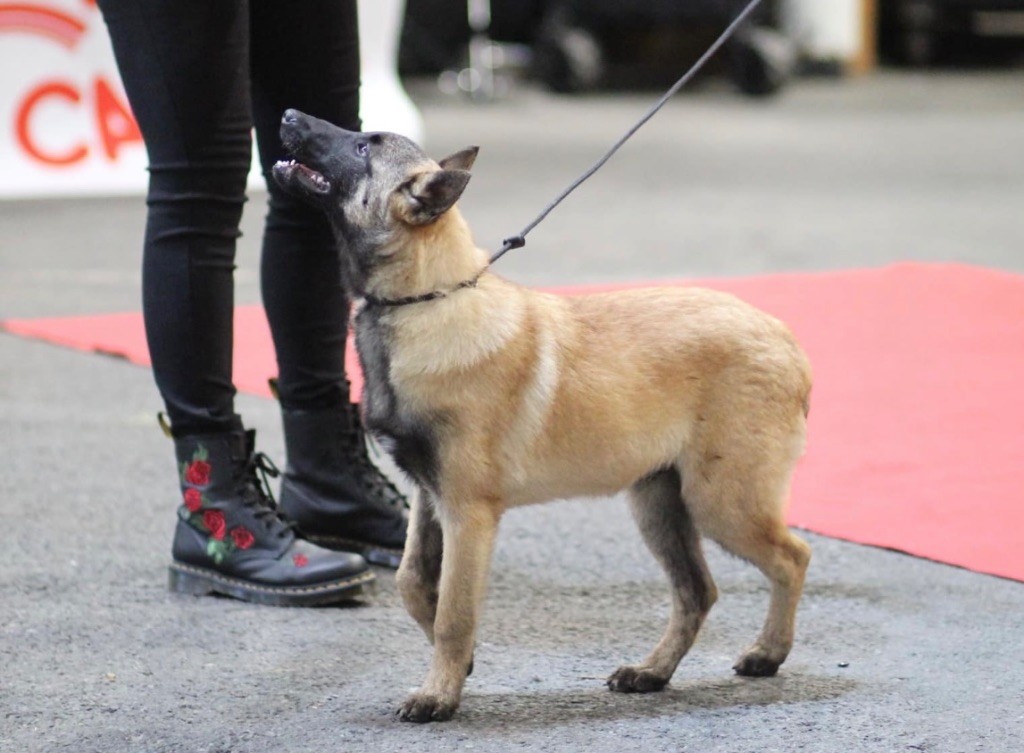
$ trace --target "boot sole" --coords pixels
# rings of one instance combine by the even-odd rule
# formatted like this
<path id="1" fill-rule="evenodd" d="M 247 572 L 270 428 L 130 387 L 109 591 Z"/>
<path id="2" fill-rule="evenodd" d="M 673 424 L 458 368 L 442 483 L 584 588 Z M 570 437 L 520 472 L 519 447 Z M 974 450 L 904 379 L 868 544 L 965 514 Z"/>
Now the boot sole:
<path id="1" fill-rule="evenodd" d="M 351 600 L 358 596 L 371 593 L 375 590 L 375 575 L 371 572 L 366 572 L 344 579 L 308 586 L 268 586 L 230 577 L 217 572 L 173 561 L 169 568 L 169 589 L 173 592 L 198 596 L 217 594 L 253 603 L 278 606 L 313 606 Z"/>
<path id="2" fill-rule="evenodd" d="M 342 551 L 360 554 L 368 563 L 397 570 L 400 565 L 404 550 L 400 548 L 388 548 L 360 541 L 338 537 L 309 535 L 303 531 L 303 537 L 312 543 L 325 548 L 337 551 Z"/>

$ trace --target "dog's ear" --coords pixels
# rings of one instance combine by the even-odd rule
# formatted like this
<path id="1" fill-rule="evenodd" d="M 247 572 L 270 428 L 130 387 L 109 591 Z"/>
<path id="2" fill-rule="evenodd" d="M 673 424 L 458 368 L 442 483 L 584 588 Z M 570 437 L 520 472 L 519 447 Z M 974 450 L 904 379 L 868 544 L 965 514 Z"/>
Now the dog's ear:
<path id="1" fill-rule="evenodd" d="M 457 169 L 443 169 L 418 175 L 406 184 L 406 191 L 411 200 L 410 205 L 404 213 L 407 222 L 417 225 L 427 224 L 433 221 L 453 206 L 460 197 L 467 185 L 471 176 L 467 170 Z"/>
<path id="2" fill-rule="evenodd" d="M 440 160 L 439 164 L 442 169 L 455 169 L 469 171 L 472 167 L 479 151 L 479 146 L 470 146 L 466 148 Z"/>

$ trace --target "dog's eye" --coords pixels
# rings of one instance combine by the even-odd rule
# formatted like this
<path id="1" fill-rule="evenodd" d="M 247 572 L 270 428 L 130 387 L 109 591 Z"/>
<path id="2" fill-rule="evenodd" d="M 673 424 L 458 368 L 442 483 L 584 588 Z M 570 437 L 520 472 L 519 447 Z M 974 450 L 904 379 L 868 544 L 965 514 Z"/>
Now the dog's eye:
<path id="1" fill-rule="evenodd" d="M 363 157 L 367 156 L 369 150 L 369 146 L 367 142 L 359 142 L 356 146 L 356 152 L 359 156 Z"/>

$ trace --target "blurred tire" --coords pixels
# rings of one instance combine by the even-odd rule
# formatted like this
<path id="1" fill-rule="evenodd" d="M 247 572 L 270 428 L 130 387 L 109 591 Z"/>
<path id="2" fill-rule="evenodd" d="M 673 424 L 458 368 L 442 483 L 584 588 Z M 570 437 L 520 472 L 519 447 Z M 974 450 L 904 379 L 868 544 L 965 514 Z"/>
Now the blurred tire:
<path id="1" fill-rule="evenodd" d="M 587 91 L 596 87 L 601 80 L 604 72 L 604 59 L 601 46 L 594 34 L 584 28 L 567 23 L 558 16 L 547 21 L 542 25 L 534 50 L 533 73 L 552 91 L 560 93 L 575 93 Z"/>
<path id="2" fill-rule="evenodd" d="M 935 28 L 939 11 L 931 0 L 901 0 L 898 10 L 901 28 L 898 56 L 901 62 L 914 66 L 930 66 L 936 62 L 938 55 L 939 41 Z"/>
<path id="3" fill-rule="evenodd" d="M 747 95 L 761 97 L 778 93 L 794 71 L 797 56 L 794 45 L 782 33 L 766 27 L 748 27 L 738 32 L 731 42 L 731 64 L 733 80 L 741 91 Z"/>

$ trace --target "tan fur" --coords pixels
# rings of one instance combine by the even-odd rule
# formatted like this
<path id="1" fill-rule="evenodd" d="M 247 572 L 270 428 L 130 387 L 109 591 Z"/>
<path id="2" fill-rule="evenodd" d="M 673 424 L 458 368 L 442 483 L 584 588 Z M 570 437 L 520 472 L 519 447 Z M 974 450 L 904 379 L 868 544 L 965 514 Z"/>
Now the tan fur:
<path id="1" fill-rule="evenodd" d="M 435 301 L 396 308 L 384 315 L 394 334 L 389 350 L 392 387 L 413 414 L 449 416 L 439 433 L 440 489 L 416 502 L 407 554 L 397 578 L 410 610 L 437 649 L 424 686 L 401 709 L 409 718 L 448 718 L 458 703 L 472 651 L 476 621 L 498 521 L 506 508 L 570 496 L 615 494 L 661 468 L 678 468 L 682 490 L 659 492 L 665 505 L 684 508 L 694 528 L 761 568 L 773 583 L 772 604 L 763 634 L 737 665 L 757 673 L 758 662 L 781 663 L 792 644 L 794 614 L 810 549 L 785 528 L 782 517 L 793 467 L 804 446 L 806 408 L 811 385 L 809 364 L 789 331 L 780 322 L 727 294 L 696 288 L 655 288 L 568 298 L 531 291 L 486 272 L 477 285 Z M 391 260 L 371 278 L 370 293 L 386 298 L 448 289 L 478 273 L 487 263 L 455 208 L 427 227 L 408 227 L 386 252 Z M 703 602 L 693 607 L 685 583 L 666 637 L 645 664 L 620 669 L 610 681 L 616 690 L 644 690 L 665 684 L 716 597 L 694 533 L 684 542 L 695 571 L 704 575 Z M 653 524 L 644 537 L 664 562 L 679 554 Z M 423 536 L 444 538 L 442 563 L 423 557 Z M 633 501 L 643 510 L 644 493 L 636 493 Z"/>

